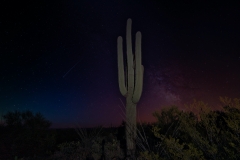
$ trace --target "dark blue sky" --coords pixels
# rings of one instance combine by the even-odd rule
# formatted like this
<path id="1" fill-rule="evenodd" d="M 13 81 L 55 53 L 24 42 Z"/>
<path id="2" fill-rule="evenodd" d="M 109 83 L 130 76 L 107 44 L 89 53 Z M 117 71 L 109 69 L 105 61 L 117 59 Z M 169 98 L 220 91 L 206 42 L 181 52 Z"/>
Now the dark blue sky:
<path id="1" fill-rule="evenodd" d="M 0 63 L 1 70 L 0 75 L 0 115 L 16 110 L 23 111 L 28 110 L 42 113 L 45 118 L 51 121 L 54 127 L 70 127 L 76 123 L 82 126 L 93 126 L 100 125 L 109 126 L 110 124 L 119 125 L 123 119 L 121 109 L 125 110 L 120 100 L 126 103 L 118 88 L 117 61 L 117 37 L 122 35 L 125 45 L 126 23 L 128 18 L 132 18 L 132 33 L 134 37 L 137 30 L 142 32 L 142 62 L 145 68 L 144 77 L 143 93 L 137 107 L 138 117 L 143 121 L 150 121 L 154 120 L 151 114 L 163 106 L 174 104 L 182 108 L 185 103 L 191 103 L 193 99 L 202 100 L 214 108 L 219 108 L 218 96 L 225 96 L 236 98 L 240 98 L 240 49 L 239 44 L 240 40 L 239 23 L 240 12 L 238 4 L 206 1 L 182 2 L 177 1 L 173 2 L 156 0 L 155 1 L 97 0 L 61 1 L 27 1 L 23 2 L 15 1 L 0 1 L 1 10 Z"/>

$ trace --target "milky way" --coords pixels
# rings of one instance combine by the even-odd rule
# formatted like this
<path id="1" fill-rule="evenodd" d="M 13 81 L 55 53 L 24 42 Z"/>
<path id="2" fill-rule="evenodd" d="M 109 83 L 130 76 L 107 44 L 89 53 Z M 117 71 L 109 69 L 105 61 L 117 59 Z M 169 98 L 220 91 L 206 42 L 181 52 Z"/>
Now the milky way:
<path id="1" fill-rule="evenodd" d="M 219 108 L 219 96 L 240 97 L 240 73 L 240 49 L 239 45 L 240 39 L 240 25 L 239 21 L 240 11 L 238 5 L 220 1 L 217 3 L 209 1 L 205 3 L 192 1 L 188 3 L 164 1 L 104 1 L 93 1 L 82 0 L 80 1 L 62 1 L 30 2 L 26 5 L 19 1 L 13 6 L 10 1 L 4 1 L 0 9 L 5 14 L 1 14 L 0 23 L 2 30 L 0 52 L 1 67 L 0 92 L 0 115 L 16 110 L 21 111 L 29 110 L 33 112 L 39 112 L 53 123 L 53 127 L 71 127 L 77 123 L 82 126 L 111 125 L 119 125 L 123 119 L 125 98 L 121 95 L 118 85 L 117 54 L 117 37 L 123 35 L 124 53 L 125 49 L 126 23 L 128 18 L 132 19 L 132 38 L 134 43 L 136 31 L 142 31 L 142 63 L 144 67 L 144 80 L 142 96 L 137 106 L 138 118 L 143 121 L 151 121 L 155 120 L 151 114 L 165 106 L 175 105 L 184 110 L 184 104 L 189 104 L 195 99 L 204 101 L 215 109 Z"/>

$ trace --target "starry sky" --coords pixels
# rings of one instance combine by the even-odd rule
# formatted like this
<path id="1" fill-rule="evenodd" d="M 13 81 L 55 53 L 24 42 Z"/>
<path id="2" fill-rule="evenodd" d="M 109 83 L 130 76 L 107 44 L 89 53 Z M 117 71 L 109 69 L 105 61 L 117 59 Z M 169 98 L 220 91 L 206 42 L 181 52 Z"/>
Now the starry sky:
<path id="1" fill-rule="evenodd" d="M 152 113 L 164 106 L 176 105 L 180 108 L 196 99 L 204 101 L 217 110 L 219 106 L 219 96 L 225 96 L 233 98 L 240 98 L 240 30 L 240 18 L 239 4 L 228 1 L 223 2 L 215 1 L 176 1 L 152 0 L 147 1 L 139 0 L 76 0 L 66 1 L 62 0 L 42 1 L 9 1 L 0 1 L 0 62 L 0 116 L 10 111 L 24 111 L 29 110 L 35 113 L 40 112 L 44 117 L 52 122 L 52 128 L 59 128 L 71 127 L 77 124 L 82 127 L 88 126 L 90 127 L 99 125 L 108 126 L 113 125 L 118 126 L 123 119 L 125 99 L 120 93 L 118 86 L 117 53 L 117 36 L 123 36 L 123 42 L 125 46 L 126 24 L 128 18 L 132 18 L 132 28 L 133 42 L 137 30 L 142 32 L 142 63 L 144 67 L 144 80 L 142 96 L 137 106 L 138 120 L 151 122 L 155 120 Z"/>

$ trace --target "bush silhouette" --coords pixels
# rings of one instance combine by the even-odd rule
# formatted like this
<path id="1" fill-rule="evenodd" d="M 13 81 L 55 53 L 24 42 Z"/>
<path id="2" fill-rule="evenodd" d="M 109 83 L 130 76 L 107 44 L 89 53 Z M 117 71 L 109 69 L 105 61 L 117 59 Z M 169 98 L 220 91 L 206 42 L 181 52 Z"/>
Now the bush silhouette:
<path id="1" fill-rule="evenodd" d="M 6 125 L 5 126 L 1 134 L 0 141 L 1 148 L 2 148 L 6 151 L 0 155 L 0 159 L 2 158 L 6 159 L 11 158 L 18 156 L 18 158 L 25 157 L 41 156 L 46 155 L 47 152 L 50 152 L 55 144 L 55 135 L 51 134 L 48 129 L 51 125 L 51 122 L 47 120 L 39 113 L 34 114 L 30 111 L 22 112 L 16 111 L 14 112 L 9 112 L 3 116 Z"/>
<path id="2" fill-rule="evenodd" d="M 223 107 L 221 111 L 214 111 L 210 109 L 207 105 L 202 102 L 195 101 L 190 107 L 194 107 L 194 109 L 198 109 L 197 112 L 187 111 L 181 111 L 174 106 L 168 108 L 164 108 L 160 113 L 156 112 L 153 114 L 157 119 L 157 123 L 154 125 L 152 130 L 154 134 L 154 136 L 158 138 L 158 146 L 159 148 L 157 154 L 164 159 L 240 159 L 240 142 L 239 138 L 240 132 L 240 100 L 238 99 L 231 100 L 226 98 L 224 100 L 222 97 L 221 101 L 225 102 Z M 146 152 L 145 157 L 151 155 Z"/>

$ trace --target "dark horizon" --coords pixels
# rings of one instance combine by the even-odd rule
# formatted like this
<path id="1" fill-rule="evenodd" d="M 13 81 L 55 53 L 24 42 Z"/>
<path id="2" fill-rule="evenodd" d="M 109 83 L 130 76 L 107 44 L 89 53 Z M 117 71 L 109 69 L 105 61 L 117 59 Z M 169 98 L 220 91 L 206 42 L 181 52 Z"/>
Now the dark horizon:
<path id="1" fill-rule="evenodd" d="M 39 1 L 35 2 L 31 1 L 27 3 L 4 1 L 0 3 L 2 13 L 0 21 L 1 31 L 0 58 L 1 62 L 0 97 L 0 116 L 5 114 L 9 111 L 24 111 L 29 110 L 35 113 L 40 112 L 45 118 L 53 123 L 53 127 L 63 128 L 77 124 L 81 126 L 102 126 L 120 125 L 123 119 L 121 110 L 124 108 L 121 101 L 125 104 L 125 99 L 120 93 L 118 86 L 117 55 L 117 36 L 123 36 L 123 43 L 125 48 L 126 23 L 128 18 L 132 18 L 132 39 L 135 44 L 135 33 L 140 30 L 142 34 L 142 63 L 144 67 L 144 73 L 143 90 L 141 98 L 137 105 L 138 121 L 151 122 L 155 120 L 152 115 L 154 111 L 159 110 L 164 106 L 177 105 L 181 110 L 185 104 L 192 103 L 193 99 L 202 100 L 214 109 L 220 109 L 219 96 L 226 96 L 232 98 L 240 98 L 240 49 L 239 45 L 240 39 L 239 6 L 233 2 L 219 2 L 199 1 L 184 3 L 179 1 L 175 2 L 155 1 L 108 1 L 104 0 L 92 2 L 85 0 L 81 1 L 57 1 L 45 2 Z"/>

